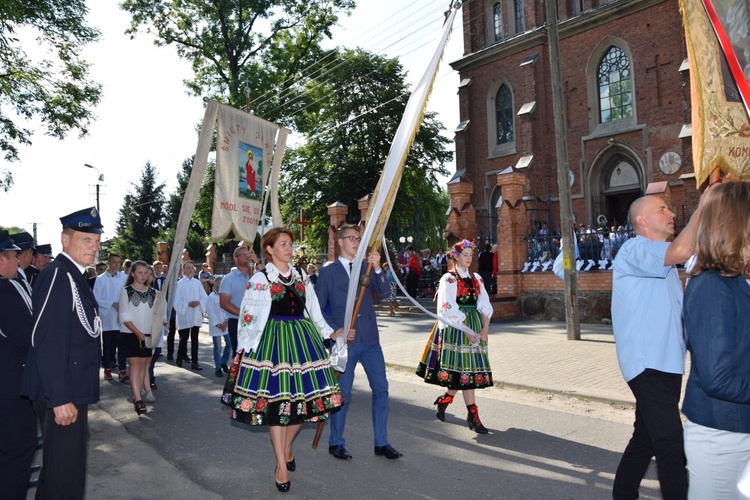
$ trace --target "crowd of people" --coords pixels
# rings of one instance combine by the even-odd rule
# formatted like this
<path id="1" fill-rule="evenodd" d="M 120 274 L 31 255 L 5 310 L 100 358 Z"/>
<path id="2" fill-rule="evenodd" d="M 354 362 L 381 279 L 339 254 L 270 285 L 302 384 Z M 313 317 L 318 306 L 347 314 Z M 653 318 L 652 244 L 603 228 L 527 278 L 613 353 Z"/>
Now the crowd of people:
<path id="1" fill-rule="evenodd" d="M 274 483 L 279 492 L 291 491 L 291 473 L 298 469 L 292 445 L 302 423 L 330 420 L 329 455 L 338 460 L 350 460 L 344 433 L 356 366 L 362 364 L 372 391 L 373 454 L 392 460 L 404 457 L 388 440 L 389 395 L 373 298 L 394 301 L 396 275 L 402 268 L 410 295 L 434 294 L 441 319 L 435 322 L 422 358 L 415 361 L 417 376 L 444 389 L 434 402 L 440 422 L 460 390 L 466 407 L 468 428 L 481 435 L 490 432 L 481 421 L 474 391 L 494 385 L 488 350 L 491 284 L 497 273 L 497 249 L 487 244 L 477 257 L 479 272 L 470 271 L 477 245 L 465 239 L 444 252 L 404 250 L 396 270 L 386 268 L 378 252 L 370 252 L 358 270 L 352 266 L 361 241 L 358 225 L 343 225 L 336 234 L 338 258 L 317 270 L 314 266 L 302 269 L 292 264 L 293 234 L 281 226 L 265 231 L 260 244 L 267 265 L 244 243 L 233 251 L 234 268 L 224 276 L 215 276 L 207 265 L 184 262 L 173 290 L 167 288 L 167 266 L 161 262 L 129 261 L 112 252 L 105 262 L 94 264 L 103 227 L 98 212 L 92 207 L 61 218 L 63 251 L 52 260 L 50 245 L 34 245 L 31 235 L 0 233 L 0 368 L 7 382 L 0 389 L 0 482 L 8 499 L 25 498 L 40 425 L 44 451 L 37 498 L 84 498 L 88 407 L 99 399 L 100 378 L 129 383 L 135 412 L 141 416 L 156 399 L 154 369 L 166 338 L 168 361 L 199 371 L 198 332 L 206 318 L 212 340 L 215 375 L 227 378 L 220 402 L 230 408 L 230 419 L 248 425 L 268 427 L 274 455 Z M 750 304 L 750 184 L 730 181 L 705 191 L 691 221 L 674 240 L 674 215 L 660 198 L 648 195 L 633 202 L 628 215 L 634 236 L 622 241 L 613 252 L 612 319 L 619 365 L 636 401 L 634 430 L 615 474 L 613 498 L 637 498 L 640 482 L 654 456 L 664 499 L 735 498 L 738 480 L 750 458 L 750 337 L 744 314 Z M 348 331 L 344 331 L 348 285 L 371 269 L 358 314 Z M 159 293 L 174 294 L 171 312 L 165 307 L 163 324 L 153 331 L 153 312 Z M 687 349 L 692 362 L 681 413 L 688 417 L 683 431 L 679 403 Z M 336 372 L 331 362 L 331 347 L 348 343 L 342 371 Z M 675 267 L 694 257 L 686 292 Z"/>

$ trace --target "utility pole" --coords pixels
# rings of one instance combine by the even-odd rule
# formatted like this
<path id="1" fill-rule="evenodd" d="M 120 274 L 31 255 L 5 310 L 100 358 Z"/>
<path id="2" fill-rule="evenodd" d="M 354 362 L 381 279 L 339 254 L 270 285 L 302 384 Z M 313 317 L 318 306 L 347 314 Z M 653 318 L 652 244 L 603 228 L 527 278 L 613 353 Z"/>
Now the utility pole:
<path id="1" fill-rule="evenodd" d="M 577 293 L 577 276 L 574 264 L 575 260 L 575 245 L 573 241 L 573 224 L 572 205 L 570 188 L 566 122 L 560 60 L 559 35 L 557 21 L 557 0 L 545 0 L 548 34 L 551 74 L 552 92 L 558 173 L 559 201 L 563 248 L 564 288 L 567 340 L 580 340 L 580 320 L 578 312 Z"/>

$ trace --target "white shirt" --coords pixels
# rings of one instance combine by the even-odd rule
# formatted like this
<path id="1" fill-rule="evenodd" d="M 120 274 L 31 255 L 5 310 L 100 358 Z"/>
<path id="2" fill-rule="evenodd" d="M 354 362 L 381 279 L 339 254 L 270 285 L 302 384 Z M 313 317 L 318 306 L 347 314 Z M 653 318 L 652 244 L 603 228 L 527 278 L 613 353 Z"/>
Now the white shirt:
<path id="1" fill-rule="evenodd" d="M 208 318 L 209 328 L 209 334 L 214 337 L 229 334 L 226 327 L 223 332 L 218 326 L 226 322 L 228 318 L 228 315 L 226 311 L 220 307 L 220 300 L 219 293 L 215 290 L 207 297 L 206 310 L 206 314 Z"/>
<path id="2" fill-rule="evenodd" d="M 206 308 L 206 304 L 207 296 L 200 281 L 196 277 L 190 278 L 185 276 L 177 282 L 175 289 L 174 308 L 176 312 L 176 328 L 180 330 L 202 325 L 202 315 Z M 187 305 L 192 301 L 199 301 L 200 305 L 192 308 Z"/>
<path id="3" fill-rule="evenodd" d="M 120 298 L 120 294 L 125 285 L 126 279 L 126 275 L 122 272 L 117 272 L 114 276 L 107 271 L 97 277 L 93 291 L 99 307 L 99 313 L 102 323 L 103 331 L 119 331 L 120 329 L 118 310 L 113 307 L 113 303 L 119 302 Z"/>

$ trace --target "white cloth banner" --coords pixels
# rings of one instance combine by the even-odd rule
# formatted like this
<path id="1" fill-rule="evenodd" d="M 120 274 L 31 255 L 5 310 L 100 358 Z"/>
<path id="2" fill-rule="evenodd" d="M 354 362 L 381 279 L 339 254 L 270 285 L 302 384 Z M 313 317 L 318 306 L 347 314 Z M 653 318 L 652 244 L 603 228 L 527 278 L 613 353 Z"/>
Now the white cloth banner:
<path id="1" fill-rule="evenodd" d="M 379 234 L 383 232 L 393 206 L 393 202 L 399 188 L 404 165 L 413 141 L 422 122 L 425 108 L 437 73 L 438 67 L 451 32 L 452 26 L 460 4 L 457 3 L 444 23 L 443 31 L 433 55 L 422 77 L 411 94 L 391 145 L 380 179 L 376 188 L 376 195 L 368 211 L 365 230 L 362 234 L 362 243 L 359 247 L 353 263 L 353 269 L 359 269 L 369 248 L 378 243 L 380 236 L 375 233 L 375 229 L 380 227 Z M 349 332 L 352 322 L 352 318 L 359 280 L 350 280 L 348 289 L 343 331 Z"/>
<path id="2" fill-rule="evenodd" d="M 263 197 L 270 173 L 276 138 L 280 126 L 226 105 L 220 105 L 218 120 L 215 186 L 211 233 L 212 240 L 224 239 L 231 230 L 237 239 L 242 239 L 252 244 L 255 238 L 258 225 L 261 221 Z M 278 147 L 275 155 L 283 155 L 283 145 L 280 152 Z"/>

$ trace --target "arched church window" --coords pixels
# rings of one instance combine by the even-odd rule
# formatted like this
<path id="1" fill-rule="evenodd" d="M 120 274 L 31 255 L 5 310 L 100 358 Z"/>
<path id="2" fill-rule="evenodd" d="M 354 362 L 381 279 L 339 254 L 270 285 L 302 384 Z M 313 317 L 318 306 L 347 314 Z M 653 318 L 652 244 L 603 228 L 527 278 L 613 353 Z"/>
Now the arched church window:
<path id="1" fill-rule="evenodd" d="M 632 82 L 629 59 L 623 50 L 616 46 L 611 46 L 601 59 L 598 69 L 598 82 L 600 123 L 609 122 L 633 116 Z"/>
<path id="2" fill-rule="evenodd" d="M 497 144 L 513 143 L 514 139 L 514 120 L 512 100 L 512 95 L 508 85 L 502 84 L 496 93 L 495 106 L 496 108 Z"/>

